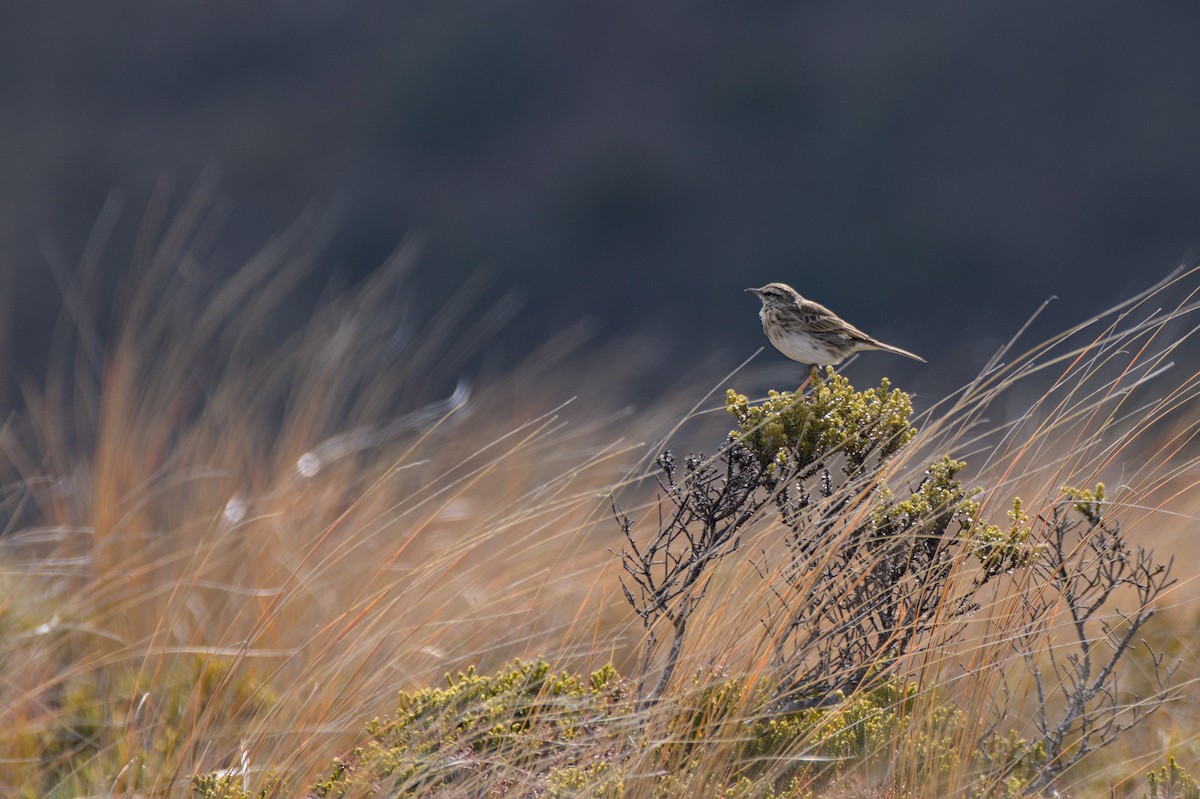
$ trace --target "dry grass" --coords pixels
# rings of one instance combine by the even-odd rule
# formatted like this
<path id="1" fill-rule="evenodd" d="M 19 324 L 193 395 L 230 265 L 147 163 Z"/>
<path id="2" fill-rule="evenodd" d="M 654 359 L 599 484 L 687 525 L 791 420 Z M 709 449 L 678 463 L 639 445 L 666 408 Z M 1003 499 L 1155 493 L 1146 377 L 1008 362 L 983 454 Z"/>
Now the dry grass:
<path id="1" fill-rule="evenodd" d="M 307 268 L 313 241 L 301 225 L 220 286 L 188 278 L 201 270 L 198 209 L 186 209 L 172 230 L 145 232 L 160 242 L 133 271 L 115 337 L 101 363 L 87 359 L 87 346 L 72 350 L 48 386 L 27 391 L 28 416 L 3 428 L 6 527 L 0 546 L 4 603 L 0 624 L 9 648 L 0 661 L 0 790 L 6 795 L 56 768 L 44 756 L 64 708 L 63 687 L 90 681 L 100 687 L 95 706 L 105 728 L 96 757 L 106 771 L 128 755 L 129 774 L 83 775 L 80 790 L 98 792 L 131 783 L 153 792 L 182 784 L 194 772 L 267 762 L 303 780 L 321 773 L 402 688 L 426 685 L 470 663 L 490 669 L 516 656 L 550 652 L 571 666 L 620 658 L 633 643 L 619 635 L 623 612 L 606 594 L 605 496 L 637 456 L 627 438 L 660 422 L 629 417 L 606 396 L 621 376 L 619 361 L 605 362 L 593 385 L 568 387 L 559 375 L 574 346 L 568 336 L 548 344 L 508 376 L 454 389 L 454 377 L 474 348 L 503 321 L 504 307 L 478 309 L 478 297 L 464 296 L 423 330 L 408 329 L 396 309 L 406 299 L 401 282 L 414 254 L 404 249 L 367 287 L 332 301 L 291 339 L 264 350 L 265 324 Z M 180 710 L 140 704 L 170 675 L 216 655 L 222 664 L 193 690 L 194 706 Z M 167 724 L 180 739 L 146 778 L 134 779 L 141 745 L 156 742 Z M 571 402 L 568 390 L 592 396 Z"/>
<path id="2" fill-rule="evenodd" d="M 28 413 L 0 429 L 4 525 L 0 546 L 0 794 L 187 796 L 190 775 L 226 769 L 257 785 L 268 769 L 308 786 L 359 741 L 367 719 L 389 713 L 397 691 L 439 683 L 444 673 L 474 664 L 486 673 L 517 657 L 545 656 L 558 668 L 585 672 L 612 660 L 625 673 L 634 668 L 641 629 L 620 594 L 612 549 L 621 546 L 607 500 L 614 490 L 639 523 L 652 526 L 657 512 L 648 464 L 680 419 L 708 421 L 672 399 L 637 414 L 621 410 L 622 357 L 600 357 L 579 369 L 569 338 L 553 342 L 516 368 L 451 395 L 458 371 L 511 310 L 503 301 L 484 307 L 470 291 L 421 330 L 407 327 L 397 315 L 413 253 L 402 250 L 368 287 L 330 300 L 294 337 L 272 345 L 268 323 L 312 259 L 307 219 L 226 282 L 205 284 L 203 204 L 197 202 L 161 231 L 151 214 L 106 351 L 82 314 L 49 383 L 27 389 Z M 1185 764 L 1200 764 L 1192 711 L 1197 698 L 1194 635 L 1200 597 L 1191 553 L 1200 507 L 1195 441 L 1197 378 L 1178 365 L 1194 325 L 1193 271 L 1149 295 L 987 371 L 963 392 L 924 413 L 918 438 L 886 471 L 891 485 L 914 484 L 929 458 L 946 451 L 969 460 L 987 518 L 1000 522 L 1014 495 L 1025 498 L 1034 526 L 1063 486 L 1108 482 L 1113 511 L 1134 539 L 1179 556 L 1170 603 L 1152 624 L 1154 648 L 1184 662 L 1170 704 L 1068 775 L 1067 792 L 1137 795 L 1132 778 L 1176 755 Z M 943 788 L 923 783 L 919 735 L 950 702 L 970 721 L 956 732 L 963 753 L 996 717 L 1026 737 L 1036 710 L 1027 675 L 1012 647 L 1022 594 L 1039 588 L 1019 581 L 993 594 L 960 635 L 919 648 L 902 669 L 920 689 L 881 764 L 850 770 L 823 788 L 833 795 L 888 795 L 877 780 L 914 795 L 965 788 L 967 758 L 951 762 Z M 754 564 L 779 548 L 780 525 L 765 518 L 747 533 L 744 554 L 723 565 L 685 648 L 681 678 L 666 702 L 627 724 L 646 737 L 628 759 L 623 795 L 650 796 L 666 768 L 647 743 L 680 736 L 675 708 L 692 700 L 691 675 L 737 675 L 751 684 L 770 678 L 761 611 L 770 595 Z M 704 733 L 703 773 L 715 779 L 742 773 L 737 725 L 715 721 Z M 1124 688 L 1145 691 L 1144 657 L 1131 654 Z M 756 792 L 789 773 L 796 760 L 760 768 Z"/>

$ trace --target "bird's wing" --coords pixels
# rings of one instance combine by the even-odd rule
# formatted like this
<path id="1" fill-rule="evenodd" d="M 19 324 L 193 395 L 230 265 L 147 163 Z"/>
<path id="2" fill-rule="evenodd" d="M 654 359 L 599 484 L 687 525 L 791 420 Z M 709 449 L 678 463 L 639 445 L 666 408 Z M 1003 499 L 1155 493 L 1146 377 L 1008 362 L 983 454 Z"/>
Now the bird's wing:
<path id="1" fill-rule="evenodd" d="M 835 334 L 840 333 L 853 340 L 874 343 L 875 340 L 857 328 L 843 320 L 834 313 L 824 306 L 810 300 L 803 300 L 799 305 L 802 316 L 813 333 Z"/>

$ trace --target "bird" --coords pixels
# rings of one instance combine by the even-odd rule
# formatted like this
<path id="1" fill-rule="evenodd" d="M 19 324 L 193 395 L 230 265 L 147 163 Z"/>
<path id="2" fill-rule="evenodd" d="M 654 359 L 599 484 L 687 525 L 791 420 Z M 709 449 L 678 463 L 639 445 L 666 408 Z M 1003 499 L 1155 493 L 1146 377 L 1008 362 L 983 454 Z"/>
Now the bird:
<path id="1" fill-rule="evenodd" d="M 745 289 L 761 299 L 762 305 L 759 314 L 765 334 L 776 349 L 792 360 L 815 367 L 834 366 L 856 352 L 867 350 L 881 350 L 925 362 L 923 358 L 909 351 L 882 342 L 868 335 L 844 320 L 824 306 L 803 297 L 793 288 L 783 283 L 773 282 L 760 287 Z"/>

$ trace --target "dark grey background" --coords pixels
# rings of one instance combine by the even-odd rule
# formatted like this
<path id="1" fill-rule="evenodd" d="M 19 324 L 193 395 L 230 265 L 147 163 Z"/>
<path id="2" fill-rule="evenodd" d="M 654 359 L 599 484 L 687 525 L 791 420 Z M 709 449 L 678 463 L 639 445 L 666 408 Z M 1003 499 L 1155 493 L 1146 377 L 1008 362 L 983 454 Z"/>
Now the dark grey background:
<path id="1" fill-rule="evenodd" d="M 1200 3 L 918 1 L 914 3 L 445 1 L 422 3 L 209 2 L 191 5 L 114 0 L 103 3 L 9 3 L 0 20 L 0 260 L 13 372 L 35 371 L 61 300 L 45 266 L 45 241 L 74 263 L 107 195 L 118 189 L 125 206 L 105 259 L 106 279 L 117 280 L 156 181 L 167 178 L 182 197 L 206 167 L 216 166 L 226 219 L 215 257 L 230 268 L 313 204 L 334 213 L 334 232 L 310 289 L 360 280 L 408 236 L 420 235 L 425 251 L 411 287 L 416 306 L 431 314 L 467 276 L 484 271 L 493 292 L 520 291 L 523 311 L 485 357 L 503 363 L 582 315 L 594 320 L 598 342 L 641 330 L 668 357 L 645 377 L 650 390 L 687 368 L 719 369 L 764 344 L 746 286 L 783 279 L 878 337 L 926 355 L 930 368 L 869 354 L 854 368 L 907 374 L 934 392 L 966 380 L 1049 294 L 1061 297 L 1045 321 L 1054 330 L 1107 307 L 1190 257 L 1200 235 Z"/>

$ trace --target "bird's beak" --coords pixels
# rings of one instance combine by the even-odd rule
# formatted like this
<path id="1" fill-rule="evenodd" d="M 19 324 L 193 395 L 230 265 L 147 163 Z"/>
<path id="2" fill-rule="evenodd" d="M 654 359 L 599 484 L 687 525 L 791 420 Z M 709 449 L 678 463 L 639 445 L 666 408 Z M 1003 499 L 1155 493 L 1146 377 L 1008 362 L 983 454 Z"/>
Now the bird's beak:
<path id="1" fill-rule="evenodd" d="M 748 288 L 744 290 L 746 292 L 754 294 L 759 297 L 759 289 L 753 288 Z"/>

